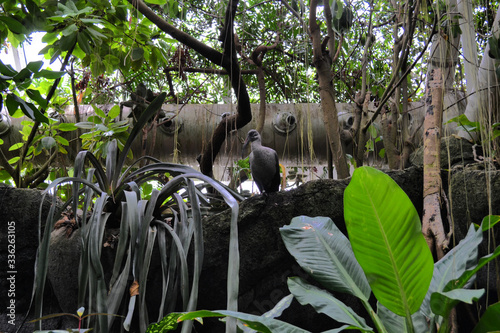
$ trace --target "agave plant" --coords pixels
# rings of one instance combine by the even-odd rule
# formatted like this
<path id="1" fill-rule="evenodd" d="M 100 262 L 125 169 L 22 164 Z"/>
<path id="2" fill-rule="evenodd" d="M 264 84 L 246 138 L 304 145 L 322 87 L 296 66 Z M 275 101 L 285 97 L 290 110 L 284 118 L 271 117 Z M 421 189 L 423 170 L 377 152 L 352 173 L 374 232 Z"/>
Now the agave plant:
<path id="1" fill-rule="evenodd" d="M 42 317 L 43 295 L 47 272 L 48 250 L 51 232 L 62 211 L 71 206 L 76 213 L 79 208 L 84 212 L 78 222 L 82 247 L 80 259 L 78 303 L 93 312 L 115 314 L 120 310 L 124 297 L 128 297 L 128 310 L 123 326 L 129 330 L 134 313 L 138 312 L 140 330 L 145 331 L 149 322 L 146 298 L 146 283 L 154 247 L 158 246 L 163 277 L 162 300 L 158 320 L 175 308 L 179 286 L 183 312 L 196 310 L 199 279 L 203 261 L 202 215 L 215 205 L 220 206 L 221 201 L 231 208 L 231 234 L 229 254 L 228 285 L 228 309 L 237 310 L 239 260 L 237 230 L 238 202 L 240 196 L 222 184 L 187 166 L 161 162 L 150 157 L 142 157 L 130 166 L 124 169 L 127 154 L 134 139 L 141 129 L 161 106 L 166 95 L 162 93 L 145 110 L 133 128 L 120 153 L 114 140 L 108 146 L 105 168 L 91 151 L 81 151 L 75 159 L 74 176 L 56 179 L 44 193 L 54 192 L 62 184 L 72 183 L 72 197 L 58 209 L 54 194 L 53 203 L 46 221 L 37 256 L 34 293 L 35 297 L 35 316 Z M 100 261 L 106 225 L 113 220 L 119 220 L 119 238 L 115 253 L 113 270 L 109 281 L 105 281 L 105 270 Z M 112 327 L 115 316 L 99 316 L 93 324 L 96 331 L 106 333 Z M 144 199 L 140 186 L 156 180 L 160 187 L 153 190 L 150 197 Z M 188 250 L 194 254 L 191 286 L 189 282 Z M 150 164 L 138 168 L 138 163 L 146 158 Z M 191 322 L 183 326 L 183 332 L 191 331 Z M 133 284 L 129 285 L 129 277 L 133 277 Z M 204 191 L 204 187 L 211 187 L 211 191 Z M 85 168 L 89 162 L 93 168 Z"/>

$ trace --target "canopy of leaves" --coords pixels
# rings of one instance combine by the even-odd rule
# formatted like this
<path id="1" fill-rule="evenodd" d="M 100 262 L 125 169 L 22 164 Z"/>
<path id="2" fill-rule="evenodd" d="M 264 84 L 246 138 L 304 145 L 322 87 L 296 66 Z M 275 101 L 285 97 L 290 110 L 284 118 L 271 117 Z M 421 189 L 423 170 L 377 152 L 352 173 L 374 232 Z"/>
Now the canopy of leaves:
<path id="1" fill-rule="evenodd" d="M 227 76 L 207 74 L 216 70 L 208 61 L 161 31 L 124 0 L 86 2 L 82 0 L 49 1 L 37 0 L 3 1 L 0 10 L 0 38 L 16 47 L 20 46 L 29 47 L 32 32 L 45 32 L 42 41 L 47 45 L 40 51 L 51 64 L 74 46 L 76 80 L 82 92 L 83 103 L 125 101 L 140 81 L 154 91 L 169 91 L 173 102 L 220 103 L 223 97 L 231 97 Z M 262 59 L 268 103 L 298 102 L 318 102 L 319 96 L 312 61 L 311 44 L 307 29 L 309 10 L 308 3 L 297 1 L 266 1 L 248 0 L 239 2 L 235 25 L 238 41 L 236 45 L 243 70 L 256 70 L 252 53 L 260 46 L 274 46 Z M 361 62 L 370 19 L 370 3 L 366 1 L 352 1 L 349 8 L 353 20 L 351 28 L 339 31 L 343 36 L 338 58 L 332 65 L 333 81 L 338 102 L 350 102 L 361 87 Z M 147 2 L 154 11 L 173 25 L 212 47 L 221 50 L 220 33 L 225 17 L 225 2 L 211 0 L 186 2 L 158 0 Z M 381 96 L 390 79 L 395 41 L 406 32 L 397 30 L 396 24 L 403 14 L 388 1 L 373 2 L 372 22 L 374 39 L 369 51 L 367 83 L 374 96 Z M 412 62 L 421 51 L 430 31 L 435 8 L 426 5 L 419 9 L 419 22 L 408 61 Z M 425 59 L 421 59 L 408 81 L 410 93 L 420 97 Z M 487 8 L 477 7 L 476 28 L 484 31 L 492 22 L 495 4 L 488 4 Z M 246 75 L 252 102 L 259 100 L 258 82 L 255 75 Z M 334 5 L 334 23 L 341 17 L 344 4 L 338 0 Z M 322 4 L 317 9 L 324 37 L 326 33 Z M 334 42 L 337 49 L 340 37 Z M 486 40 L 480 40 L 480 45 L 485 45 Z"/>

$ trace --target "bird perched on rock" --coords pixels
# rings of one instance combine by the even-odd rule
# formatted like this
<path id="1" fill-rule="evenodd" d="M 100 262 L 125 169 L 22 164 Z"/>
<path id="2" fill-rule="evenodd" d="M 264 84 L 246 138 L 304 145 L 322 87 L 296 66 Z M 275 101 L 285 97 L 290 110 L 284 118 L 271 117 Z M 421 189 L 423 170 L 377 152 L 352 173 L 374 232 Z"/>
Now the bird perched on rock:
<path id="1" fill-rule="evenodd" d="M 243 146 L 243 155 L 248 144 L 251 143 L 251 147 L 252 151 L 249 157 L 250 168 L 253 179 L 257 185 L 261 193 L 277 192 L 279 190 L 280 180 L 280 169 L 278 157 L 276 151 L 268 147 L 262 146 L 260 134 L 255 130 L 250 130 L 247 135 L 247 137 Z"/>

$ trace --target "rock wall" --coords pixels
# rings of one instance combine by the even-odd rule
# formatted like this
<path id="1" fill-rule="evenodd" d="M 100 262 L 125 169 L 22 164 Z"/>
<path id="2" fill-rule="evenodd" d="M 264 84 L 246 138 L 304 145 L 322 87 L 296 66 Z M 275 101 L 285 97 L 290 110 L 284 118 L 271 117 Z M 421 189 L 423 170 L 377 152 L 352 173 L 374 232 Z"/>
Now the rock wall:
<path id="1" fill-rule="evenodd" d="M 33 287 L 35 258 L 39 240 L 38 219 L 42 198 L 41 191 L 29 189 L 16 189 L 8 187 L 0 187 L 0 262 L 2 266 L 0 270 L 0 332 L 14 332 L 25 322 L 20 332 L 25 333 L 32 333 L 34 329 L 34 324 L 26 322 L 34 318 L 33 315 L 26 316 L 30 307 Z M 50 314 L 62 312 L 49 283 L 44 296 L 46 303 L 44 314 Z M 70 321 L 62 317 L 44 321 L 44 328 L 51 329 L 74 326 Z M 51 202 L 47 197 L 42 206 L 42 217 L 45 221 Z"/>
<path id="2" fill-rule="evenodd" d="M 239 310 L 247 313 L 261 314 L 271 309 L 283 297 L 289 294 L 286 282 L 288 277 L 300 276 L 314 283 L 295 261 L 286 249 L 279 233 L 279 228 L 289 223 L 293 217 L 301 215 L 330 217 L 341 231 L 347 235 L 343 214 L 343 193 L 350 180 L 319 180 L 308 182 L 294 190 L 272 194 L 267 197 L 255 196 L 242 202 L 240 208 L 239 235 L 241 264 L 240 269 L 240 293 Z M 206 243 L 204 265 L 200 287 L 199 308 L 221 309 L 225 307 L 225 290 L 228 254 L 228 236 L 229 232 L 228 213 L 225 212 L 207 219 L 204 223 L 205 228 L 204 237 Z M 294 301 L 291 307 L 285 311 L 280 319 L 315 332 L 340 326 L 325 315 L 315 313 L 310 306 L 304 307 Z M 403 188 L 419 211 L 422 212 L 422 169 L 412 168 L 405 171 L 392 171 L 388 174 Z M 369 318 L 359 300 L 339 294 L 335 295 L 348 304 L 358 313 Z M 204 320 L 204 327 L 197 330 L 205 332 L 221 331 L 222 326 L 214 320 Z"/>

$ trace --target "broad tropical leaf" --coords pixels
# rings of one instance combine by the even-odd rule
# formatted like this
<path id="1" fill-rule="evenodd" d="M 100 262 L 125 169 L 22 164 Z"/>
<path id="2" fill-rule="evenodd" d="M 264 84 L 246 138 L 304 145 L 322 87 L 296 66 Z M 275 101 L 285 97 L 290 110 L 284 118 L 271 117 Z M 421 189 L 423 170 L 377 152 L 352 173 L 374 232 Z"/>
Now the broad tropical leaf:
<path id="1" fill-rule="evenodd" d="M 269 333 L 276 332 L 299 333 L 308 333 L 308 331 L 302 329 L 282 321 L 276 319 L 243 313 L 222 310 L 218 311 L 201 310 L 187 313 L 172 313 L 165 317 L 159 322 L 151 325 L 147 328 L 146 333 L 164 332 L 178 328 L 177 327 L 177 323 L 181 321 L 190 320 L 196 320 L 203 323 L 203 318 L 222 317 L 234 318 L 239 320 L 244 323 L 249 328 L 260 332 Z"/>
<path id="2" fill-rule="evenodd" d="M 436 314 L 443 316 L 448 316 L 450 310 L 454 307 L 460 302 L 471 304 L 473 301 L 477 301 L 485 293 L 484 289 L 475 290 L 463 289 L 454 289 L 449 291 L 443 292 L 436 292 L 431 295 L 431 305 L 432 311 Z"/>
<path id="3" fill-rule="evenodd" d="M 483 231 L 489 230 L 490 229 L 495 225 L 500 222 L 500 215 L 489 215 L 485 217 L 484 217 L 482 222 L 481 225 Z"/>
<path id="4" fill-rule="evenodd" d="M 361 299 L 367 301 L 370 295 L 370 287 L 366 278 L 352 251 L 349 241 L 335 225 L 331 219 L 324 217 L 317 217 L 313 218 L 304 216 L 300 216 L 292 219 L 291 224 L 280 228 L 281 235 L 288 250 L 295 258 L 301 267 L 323 285 L 328 291 L 338 291 L 348 293 Z"/>
<path id="5" fill-rule="evenodd" d="M 366 323 L 364 319 L 356 314 L 352 309 L 329 293 L 314 286 L 309 284 L 304 280 L 298 277 L 288 278 L 288 286 L 291 292 L 299 302 L 300 304 L 305 305 L 309 304 L 319 313 L 323 313 L 340 323 L 348 324 L 352 327 L 358 328 L 364 331 L 373 331 Z"/>
<path id="6" fill-rule="evenodd" d="M 452 279 L 447 283 L 442 292 L 436 292 L 431 295 L 430 304 L 434 313 L 442 316 L 437 319 L 439 324 L 443 319 L 447 319 L 450 312 L 459 301 L 470 303 L 473 300 L 477 299 L 483 294 L 484 290 L 473 290 L 461 289 L 468 285 L 475 275 L 480 269 L 500 255 L 500 246 L 498 246 L 493 253 L 483 257 L 478 261 L 476 265 L 469 270 L 465 271 L 458 279 Z M 480 233 L 481 228 L 477 229 Z M 472 230 L 475 227 L 471 226 Z"/>
<path id="7" fill-rule="evenodd" d="M 284 310 L 285 310 L 290 306 L 294 298 L 294 297 L 291 293 L 283 298 L 270 310 L 261 315 L 263 317 L 271 318 L 275 318 L 280 317 Z M 240 322 L 238 322 L 238 329 L 245 333 L 255 333 L 256 331 L 252 329 L 251 329 L 244 324 Z"/>
<path id="8" fill-rule="evenodd" d="M 344 198 L 344 214 L 350 241 L 355 255 L 366 275 L 372 289 L 379 302 L 396 314 L 409 318 L 411 314 L 418 310 L 425 296 L 432 277 L 433 267 L 433 258 L 421 232 L 421 223 L 417 212 L 410 200 L 397 184 L 388 176 L 382 172 L 370 167 L 362 167 L 355 170 L 351 181 L 345 191 Z"/>
<path id="9" fill-rule="evenodd" d="M 146 329 L 146 333 L 158 333 L 177 329 L 178 323 L 178 318 L 183 315 L 181 314 L 183 313 L 170 313 L 169 315 L 163 318 L 160 322 L 149 325 L 147 331 Z"/>
<path id="10" fill-rule="evenodd" d="M 473 333 L 481 333 L 492 332 L 497 331 L 500 326 L 500 302 L 496 302 L 498 303 L 493 304 L 488 307 L 476 326 L 472 332 Z"/>
<path id="11" fill-rule="evenodd" d="M 377 314 L 379 317 L 388 333 L 408 333 L 408 328 L 405 321 L 405 318 L 397 315 L 389 310 L 377 301 Z M 428 321 L 424 314 L 418 311 L 411 316 L 413 325 L 413 333 L 426 333 L 430 332 L 430 326 Z"/>
<path id="12" fill-rule="evenodd" d="M 434 270 L 432 279 L 424 301 L 422 303 L 420 311 L 429 318 L 433 318 L 434 314 L 431 312 L 430 301 L 432 293 L 445 290 L 445 286 L 452 280 L 457 279 L 468 269 L 470 269 L 477 264 L 478 249 L 477 248 L 483 239 L 481 230 L 476 230 L 472 224 L 465 238 L 434 265 Z"/>
<path id="13" fill-rule="evenodd" d="M 447 285 L 445 286 L 444 291 L 447 291 L 466 286 L 470 279 L 474 277 L 477 272 L 491 261 L 500 256 L 500 245 L 498 245 L 494 252 L 479 259 L 477 265 L 471 269 L 466 271 L 461 275 L 459 279 L 455 280 L 449 281 Z"/>

